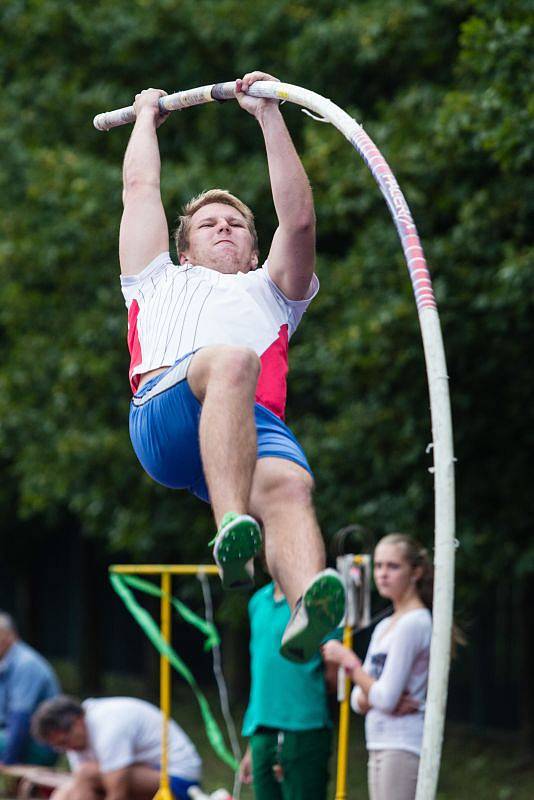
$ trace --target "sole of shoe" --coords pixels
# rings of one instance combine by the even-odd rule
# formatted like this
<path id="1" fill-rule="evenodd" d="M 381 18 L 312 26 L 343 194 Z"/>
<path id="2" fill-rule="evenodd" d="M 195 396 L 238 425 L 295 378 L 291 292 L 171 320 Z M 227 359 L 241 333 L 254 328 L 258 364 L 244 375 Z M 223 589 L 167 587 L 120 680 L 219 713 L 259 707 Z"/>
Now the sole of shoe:
<path id="1" fill-rule="evenodd" d="M 257 521 L 247 515 L 242 515 L 230 523 L 217 534 L 214 544 L 214 558 L 220 571 L 223 588 L 230 590 L 245 590 L 254 586 L 253 571 L 253 563 L 248 568 L 248 563 L 260 552 L 262 544 L 261 534 Z"/>
<path id="2" fill-rule="evenodd" d="M 310 660 L 317 652 L 322 641 L 340 622 L 343 616 L 345 607 L 345 593 L 342 581 L 338 573 L 333 570 L 328 569 L 316 576 L 302 598 L 302 605 L 299 613 L 305 615 L 304 623 L 294 635 L 290 634 L 291 620 L 288 626 L 288 637 L 284 640 L 284 635 L 280 652 L 286 659 L 299 663 L 304 663 Z"/>

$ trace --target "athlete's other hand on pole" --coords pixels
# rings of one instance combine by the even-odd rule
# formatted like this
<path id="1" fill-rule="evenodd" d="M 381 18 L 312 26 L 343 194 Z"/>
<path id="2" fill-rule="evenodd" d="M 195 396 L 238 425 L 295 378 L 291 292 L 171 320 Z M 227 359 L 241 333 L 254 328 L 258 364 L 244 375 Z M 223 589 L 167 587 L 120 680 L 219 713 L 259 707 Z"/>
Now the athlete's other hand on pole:
<path id="1" fill-rule="evenodd" d="M 278 107 L 278 99 L 257 98 L 247 95 L 246 93 L 250 87 L 257 81 L 273 81 L 280 82 L 277 78 L 261 71 L 254 71 L 244 75 L 244 78 L 236 80 L 236 98 L 240 106 L 252 115 L 257 117 L 259 113 L 270 107 Z"/>
<path id="2" fill-rule="evenodd" d="M 142 114 L 152 114 L 157 128 L 168 118 L 169 113 L 161 114 L 158 103 L 160 98 L 168 94 L 165 90 L 150 88 L 144 90 L 135 96 L 134 107 L 137 119 Z"/>

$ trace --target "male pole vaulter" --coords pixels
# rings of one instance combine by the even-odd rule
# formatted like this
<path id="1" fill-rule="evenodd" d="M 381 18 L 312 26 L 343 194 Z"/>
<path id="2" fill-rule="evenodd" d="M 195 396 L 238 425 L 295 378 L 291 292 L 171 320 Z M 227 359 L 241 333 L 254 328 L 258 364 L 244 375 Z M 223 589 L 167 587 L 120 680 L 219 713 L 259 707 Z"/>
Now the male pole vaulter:
<path id="1" fill-rule="evenodd" d="M 264 137 L 273 199 L 278 221 L 267 260 L 260 268 L 253 214 L 245 204 L 225 190 L 212 189 L 191 200 L 184 209 L 175 236 L 179 265 L 173 264 L 168 253 L 169 233 L 160 192 L 160 158 L 156 128 L 164 121 L 157 104 L 164 91 L 150 88 L 135 97 L 136 122 L 124 157 L 124 208 L 120 232 L 121 285 L 128 310 L 131 385 L 134 392 L 130 415 L 130 431 L 133 447 L 144 469 L 158 482 L 172 488 L 184 488 L 211 503 L 218 531 L 214 541 L 214 554 L 225 588 L 240 588 L 252 585 L 254 557 L 261 548 L 260 524 L 264 529 L 266 557 L 270 573 L 280 585 L 293 611 L 282 641 L 281 653 L 291 660 L 308 661 L 324 638 L 339 622 L 344 610 L 344 588 L 338 573 L 325 567 L 324 547 L 312 503 L 313 478 L 304 451 L 283 420 L 285 404 L 288 342 L 319 287 L 315 271 L 315 219 L 311 187 L 275 100 L 254 98 L 246 93 L 255 80 L 277 80 L 257 70 L 237 81 L 239 106 L 256 118 Z"/>

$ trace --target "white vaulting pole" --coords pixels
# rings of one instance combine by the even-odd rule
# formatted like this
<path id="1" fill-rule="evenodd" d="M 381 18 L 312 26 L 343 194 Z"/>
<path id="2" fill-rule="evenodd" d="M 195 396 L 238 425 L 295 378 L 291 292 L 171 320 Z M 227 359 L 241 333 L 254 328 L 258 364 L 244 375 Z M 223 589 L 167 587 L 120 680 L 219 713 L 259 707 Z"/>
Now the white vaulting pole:
<path id="1" fill-rule="evenodd" d="M 452 427 L 447 369 L 437 310 L 427 309 L 420 314 L 431 404 L 434 464 L 435 510 L 435 541 L 434 564 L 435 572 L 433 606 L 433 626 L 430 655 L 430 665 L 421 758 L 419 767 L 416 800 L 434 800 L 438 782 L 446 707 L 452 636 L 454 591 L 455 527 L 454 461 L 452 438 Z"/>
<path id="2" fill-rule="evenodd" d="M 334 103 L 318 94 L 294 85 L 273 81 L 259 81 L 251 86 L 248 95 L 290 101 L 317 115 L 337 128 L 353 146 L 366 163 L 384 196 L 397 230 L 406 261 L 416 303 L 422 335 L 430 399 L 435 505 L 435 572 L 432 638 L 428 692 L 426 706 L 422 752 L 419 769 L 416 800 L 434 800 L 436 794 L 443 737 L 450 659 L 454 582 L 455 512 L 454 501 L 454 464 L 451 414 L 447 370 L 438 312 L 431 281 L 420 240 L 409 207 L 389 166 L 376 146 L 360 125 Z M 209 102 L 235 99 L 235 82 L 227 82 L 173 93 L 160 99 L 162 113 Z M 106 130 L 136 120 L 133 106 L 95 116 L 94 124 L 97 129 Z"/>

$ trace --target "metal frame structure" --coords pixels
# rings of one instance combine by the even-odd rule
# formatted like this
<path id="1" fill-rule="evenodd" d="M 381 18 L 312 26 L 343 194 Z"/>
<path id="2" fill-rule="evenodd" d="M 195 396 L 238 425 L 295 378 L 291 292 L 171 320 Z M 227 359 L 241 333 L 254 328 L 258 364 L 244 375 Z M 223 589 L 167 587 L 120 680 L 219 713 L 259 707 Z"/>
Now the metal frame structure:
<path id="1" fill-rule="evenodd" d="M 347 608 L 343 623 L 343 642 L 348 648 L 352 647 L 353 631 L 369 624 L 369 611 L 368 598 L 370 567 L 370 555 L 349 555 L 338 558 L 338 569 L 342 574 L 346 590 Z M 160 578 L 161 597 L 160 602 L 160 629 L 163 640 L 171 646 L 171 615 L 172 575 L 198 576 L 201 574 L 219 576 L 218 568 L 214 565 L 148 565 L 112 565 L 109 569 L 110 573 L 126 575 L 153 575 Z M 161 734 L 162 754 L 160 769 L 160 784 L 154 800 L 174 800 L 170 787 L 168 775 L 168 724 L 171 717 L 171 667 L 168 657 L 161 653 L 160 658 L 160 708 L 162 715 L 162 730 Z M 348 749 L 350 718 L 350 681 L 343 674 L 338 698 L 340 705 L 336 789 L 335 800 L 347 800 Z M 355 567 L 365 572 L 368 578 L 360 586 L 367 595 L 362 614 L 360 601 L 361 593 L 356 586 L 350 569 Z M 198 795 L 199 799 L 204 795 L 199 791 Z"/>
<path id="2" fill-rule="evenodd" d="M 172 575 L 197 575 L 201 573 L 212 575 L 218 575 L 217 565 L 112 565 L 109 570 L 112 573 L 131 575 L 154 575 L 160 577 L 161 594 L 160 607 L 160 626 L 162 637 L 167 644 L 171 645 L 171 613 Z M 160 654 L 160 708 L 163 720 L 161 737 L 162 747 L 162 753 L 160 769 L 160 786 L 154 800 L 174 800 L 170 787 L 168 772 L 168 726 L 171 715 L 171 666 L 167 656 Z"/>
<path id="3" fill-rule="evenodd" d="M 343 624 L 343 645 L 349 649 L 353 649 L 353 642 L 354 632 L 371 624 L 370 610 L 371 556 L 367 554 L 360 555 L 348 554 L 337 558 L 336 566 L 343 579 L 346 596 L 346 608 Z M 338 676 L 339 725 L 337 759 L 337 768 L 335 800 L 347 800 L 348 750 L 350 723 L 350 699 L 352 687 L 350 679 L 346 676 L 344 668 L 340 668 Z"/>
<path id="4" fill-rule="evenodd" d="M 414 294 L 421 329 L 430 399 L 435 504 L 435 534 L 434 559 L 435 573 L 432 635 L 429 677 L 422 750 L 418 776 L 416 800 L 433 800 L 436 794 L 443 737 L 450 657 L 454 585 L 455 527 L 454 466 L 451 412 L 447 368 L 437 307 L 423 249 L 409 207 L 389 166 L 377 147 L 360 125 L 344 111 L 325 97 L 298 86 L 277 81 L 257 81 L 247 92 L 252 96 L 292 102 L 318 118 L 335 126 L 358 152 L 371 172 L 388 206 L 399 236 Z M 181 91 L 160 98 L 160 107 L 163 113 L 215 101 L 233 100 L 236 95 L 236 83 L 232 81 Z M 135 121 L 133 106 L 97 115 L 92 123 L 100 131 Z"/>

